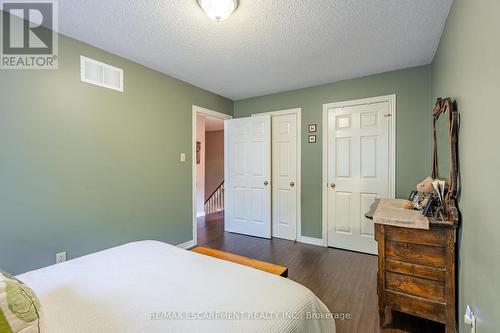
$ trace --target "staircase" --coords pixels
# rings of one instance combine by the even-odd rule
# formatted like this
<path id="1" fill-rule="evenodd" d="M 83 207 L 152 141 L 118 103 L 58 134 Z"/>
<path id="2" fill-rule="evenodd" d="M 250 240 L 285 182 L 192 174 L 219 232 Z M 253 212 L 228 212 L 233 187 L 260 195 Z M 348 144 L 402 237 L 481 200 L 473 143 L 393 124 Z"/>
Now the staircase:
<path id="1" fill-rule="evenodd" d="M 205 203 L 204 207 L 205 213 L 206 215 L 220 212 L 224 210 L 224 182 L 222 182 L 207 200 Z"/>

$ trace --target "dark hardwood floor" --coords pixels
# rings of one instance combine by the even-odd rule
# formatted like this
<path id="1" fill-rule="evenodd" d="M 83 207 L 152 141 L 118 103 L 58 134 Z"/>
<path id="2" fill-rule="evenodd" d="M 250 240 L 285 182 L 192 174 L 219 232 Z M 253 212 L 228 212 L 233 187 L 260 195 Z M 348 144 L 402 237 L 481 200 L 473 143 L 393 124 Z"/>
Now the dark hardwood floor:
<path id="1" fill-rule="evenodd" d="M 289 278 L 307 287 L 317 295 L 332 312 L 339 313 L 350 313 L 351 319 L 336 322 L 338 333 L 369 333 L 373 332 L 394 333 L 425 333 L 444 332 L 443 325 L 404 314 L 393 312 L 392 321 L 385 329 L 379 329 L 378 301 L 376 290 L 377 257 L 370 255 L 330 248 L 325 248 L 279 239 L 269 240 L 224 232 L 223 219 L 223 214 L 215 214 L 198 219 L 198 245 L 219 249 L 233 253 L 289 267 Z"/>

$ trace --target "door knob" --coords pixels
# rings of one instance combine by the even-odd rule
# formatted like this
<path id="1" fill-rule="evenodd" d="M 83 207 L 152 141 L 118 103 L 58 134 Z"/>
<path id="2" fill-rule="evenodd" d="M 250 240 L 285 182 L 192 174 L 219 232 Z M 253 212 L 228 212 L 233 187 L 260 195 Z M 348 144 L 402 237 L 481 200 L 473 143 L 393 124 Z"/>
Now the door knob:
<path id="1" fill-rule="evenodd" d="M 294 182 L 290 182 L 290 186 L 293 187 L 295 186 L 295 183 Z"/>
<path id="2" fill-rule="evenodd" d="M 331 183 L 330 186 L 333 190 L 334 189 L 336 188 L 336 184 L 335 183 Z"/>
<path id="3" fill-rule="evenodd" d="M 264 185 L 266 186 L 270 183 L 268 181 L 264 181 Z"/>

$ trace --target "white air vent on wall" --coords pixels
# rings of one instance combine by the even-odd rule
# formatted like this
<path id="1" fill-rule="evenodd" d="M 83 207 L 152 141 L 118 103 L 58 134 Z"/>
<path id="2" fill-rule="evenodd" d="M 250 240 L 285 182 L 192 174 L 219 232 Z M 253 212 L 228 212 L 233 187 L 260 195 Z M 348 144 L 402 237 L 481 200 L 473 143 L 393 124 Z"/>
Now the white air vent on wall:
<path id="1" fill-rule="evenodd" d="M 122 92 L 123 92 L 123 70 L 103 63 L 83 56 L 81 56 L 81 81 Z"/>

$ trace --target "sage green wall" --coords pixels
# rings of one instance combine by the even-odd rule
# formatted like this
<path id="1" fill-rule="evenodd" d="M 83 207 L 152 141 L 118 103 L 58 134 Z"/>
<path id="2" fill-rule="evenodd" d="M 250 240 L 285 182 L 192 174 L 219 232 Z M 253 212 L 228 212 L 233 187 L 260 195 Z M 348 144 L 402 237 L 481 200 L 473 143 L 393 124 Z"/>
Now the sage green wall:
<path id="1" fill-rule="evenodd" d="M 477 332 L 492 333 L 499 331 L 500 323 L 500 219 L 498 215 L 498 171 L 500 170 L 499 135 L 500 112 L 497 100 L 500 89 L 500 45 L 499 41 L 500 23 L 498 15 L 500 11 L 500 2 L 496 0 L 455 0 L 451 10 L 439 48 L 432 66 L 432 93 L 434 97 L 440 96 L 456 98 L 461 115 L 460 156 L 463 189 L 460 204 L 463 220 L 459 241 L 460 260 L 459 271 L 459 314 L 460 332 L 470 332 L 470 326 L 465 327 L 462 319 L 466 304 L 470 304 L 477 317 L 478 323 Z"/>
<path id="2" fill-rule="evenodd" d="M 66 250 L 71 258 L 135 240 L 154 239 L 178 245 L 192 239 L 191 154 L 192 104 L 231 114 L 234 102 L 72 39 L 60 36 L 59 71 L 24 71 L 0 70 L 0 267 L 16 274 L 55 263 L 55 253 Z M 80 55 L 91 57 L 124 69 L 125 92 L 121 93 L 80 82 Z M 187 163 L 181 163 L 178 156 L 185 151 L 189 157 Z"/>
<path id="3" fill-rule="evenodd" d="M 429 105 L 430 97 L 430 65 L 415 68 L 370 76 L 321 86 L 235 101 L 234 108 L 234 117 L 244 117 L 256 113 L 302 107 L 302 235 L 311 237 L 322 238 L 322 232 L 322 112 L 323 104 L 347 100 L 393 94 L 397 94 L 397 149 L 396 188 L 398 197 L 407 197 L 410 191 L 417 183 L 430 174 L 431 168 L 431 109 Z M 307 144 L 307 124 L 318 123 L 318 144 Z"/>

